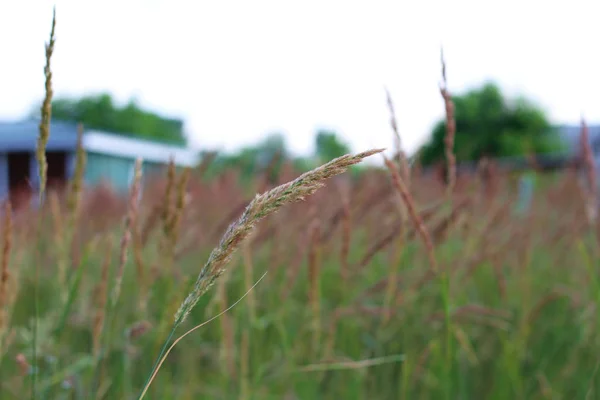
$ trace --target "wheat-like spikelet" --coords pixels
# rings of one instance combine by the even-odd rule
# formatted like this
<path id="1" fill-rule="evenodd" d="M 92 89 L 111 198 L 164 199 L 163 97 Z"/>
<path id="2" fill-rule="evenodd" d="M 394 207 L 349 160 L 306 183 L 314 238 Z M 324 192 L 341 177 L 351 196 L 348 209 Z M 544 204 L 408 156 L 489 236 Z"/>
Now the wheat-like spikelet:
<path id="1" fill-rule="evenodd" d="M 401 176 L 406 184 L 407 187 L 410 188 L 410 169 L 407 157 L 402 147 L 402 143 L 400 133 L 399 135 L 397 120 L 394 106 L 391 95 L 386 88 L 386 95 L 388 107 L 390 114 L 390 125 L 394 134 L 396 151 L 396 157 L 398 158 L 398 162 Z"/>
<path id="2" fill-rule="evenodd" d="M 75 261 L 77 249 L 75 238 L 76 229 L 78 225 L 80 216 L 85 169 L 87 161 L 87 156 L 83 144 L 83 135 L 84 133 L 83 126 L 80 122 L 77 127 L 77 140 L 75 158 L 75 167 L 73 172 L 73 176 L 70 180 L 68 189 L 67 200 L 67 221 L 65 229 L 65 236 L 63 260 L 65 267 L 68 263 L 69 251 Z"/>
<path id="3" fill-rule="evenodd" d="M 135 167 L 134 178 L 131 189 L 127 214 L 125 221 L 124 231 L 121 239 L 119 263 L 112 295 L 112 306 L 116 305 L 120 292 L 125 265 L 127 261 L 127 252 L 129 244 L 131 240 L 132 232 L 132 227 L 135 226 L 137 216 L 139 195 L 141 188 L 141 175 L 142 161 L 138 158 L 135 163 Z"/>
<path id="4" fill-rule="evenodd" d="M 227 229 L 230 224 L 230 221 L 245 210 L 249 203 L 249 202 L 245 200 L 239 203 L 238 205 L 231 209 L 230 213 L 227 213 L 225 218 L 223 218 L 221 223 L 219 223 L 216 227 L 209 235 L 211 238 L 219 234 L 224 230 Z"/>
<path id="5" fill-rule="evenodd" d="M 182 215 L 186 204 L 185 200 L 187 191 L 187 186 L 191 172 L 191 168 L 185 168 L 178 181 L 175 176 L 171 176 L 175 167 L 169 167 L 169 179 L 174 181 L 168 184 L 167 191 L 169 192 L 174 189 L 174 199 L 172 207 L 167 204 L 168 211 L 165 215 L 164 231 L 165 235 L 165 256 L 167 269 L 171 271 L 175 255 L 176 248 L 178 241 Z"/>
<path id="6" fill-rule="evenodd" d="M 395 136 L 396 148 L 396 156 L 398 160 L 400 175 L 407 189 L 410 190 L 410 170 L 407 158 L 402 148 L 401 138 L 398 130 L 395 110 L 391 96 L 391 94 L 386 89 L 387 100 L 390 116 L 390 124 Z M 399 209 L 400 221 L 398 225 L 399 229 L 400 240 L 401 242 L 406 233 L 404 228 L 407 217 L 407 212 L 405 204 L 401 199 L 395 203 Z M 399 193 L 395 192 L 396 196 L 400 197 Z M 393 283 L 393 280 L 389 281 Z"/>
<path id="7" fill-rule="evenodd" d="M 456 131 L 456 124 L 454 116 L 454 104 L 451 95 L 448 90 L 447 86 L 446 65 L 442 49 L 441 53 L 442 75 L 442 83 L 440 86 L 440 92 L 444 101 L 446 117 L 446 134 L 444 140 L 446 160 L 447 162 L 447 193 L 450 197 L 453 193 L 456 182 L 456 158 L 454 154 L 454 143 Z"/>
<path id="8" fill-rule="evenodd" d="M 387 167 L 391 174 L 394 186 L 401 196 L 407 207 L 409 215 L 412 220 L 416 230 L 418 231 L 425 245 L 430 264 L 434 271 L 437 272 L 438 268 L 434 253 L 434 247 L 431 238 L 423 221 L 416 210 L 412 196 L 406 187 L 393 163 L 384 156 L 384 160 Z"/>
<path id="9" fill-rule="evenodd" d="M 168 165 L 167 172 L 167 181 L 165 189 L 164 203 L 162 204 L 161 217 L 163 228 L 163 233 L 167 238 L 171 232 L 169 230 L 171 226 L 172 217 L 174 210 L 174 202 L 173 200 L 176 183 L 176 170 L 173 157 L 171 157 Z"/>
<path id="10" fill-rule="evenodd" d="M 265 193 L 256 196 L 252 202 L 248 205 L 240 218 L 228 228 L 217 247 L 213 250 L 208 260 L 202 269 L 191 292 L 181 305 L 175 316 L 176 326 L 184 321 L 201 296 L 210 288 L 215 281 L 224 271 L 224 267 L 241 242 L 249 235 L 258 221 L 281 208 L 284 204 L 300 201 L 312 194 L 324 185 L 323 181 L 333 176 L 343 173 L 351 166 L 360 162 L 365 158 L 384 150 L 377 149 L 354 155 L 346 155 L 333 160 L 322 166 L 303 174 L 294 180 L 279 186 Z"/>
<path id="11" fill-rule="evenodd" d="M 55 39 L 56 13 L 53 9 L 53 15 L 52 24 L 49 41 L 45 47 L 45 53 L 46 63 L 44 68 L 45 82 L 45 96 L 41 108 L 41 120 L 39 126 L 39 135 L 37 140 L 36 157 L 38 163 L 39 173 L 39 193 L 40 203 L 44 202 L 43 201 L 47 178 L 46 146 L 49 139 L 50 133 L 51 110 L 52 108 L 51 104 L 53 92 L 52 87 L 52 74 L 50 66 L 51 62 L 51 58 L 54 51 Z"/>
<path id="12" fill-rule="evenodd" d="M 69 229 L 74 229 L 74 226 L 79 214 L 81 202 L 81 195 L 83 187 L 84 176 L 87 160 L 87 156 L 83 144 L 83 125 L 78 123 L 77 130 L 77 139 L 75 159 L 75 167 L 73 172 L 73 176 L 69 183 L 69 188 L 67 200 L 67 210 L 69 214 Z"/>
<path id="13" fill-rule="evenodd" d="M 50 129 L 53 93 L 52 88 L 51 58 L 54 50 L 55 40 L 54 36 L 56 24 L 56 10 L 53 8 L 53 14 L 52 23 L 49 41 L 45 46 L 45 65 L 44 69 L 45 81 L 45 95 L 41 107 L 41 120 L 39 124 L 39 132 L 36 145 L 36 160 L 38 165 L 39 187 L 39 193 L 38 202 L 40 207 L 43 206 L 47 179 L 47 169 L 46 148 L 50 135 Z M 38 331 L 39 303 L 38 288 L 40 268 L 39 266 L 42 262 L 39 258 L 39 253 L 36 253 L 36 260 L 34 269 L 33 302 L 32 342 L 32 359 L 34 371 L 38 371 Z M 33 374 L 31 382 L 32 390 L 32 398 L 37 397 L 37 372 Z M 36 228 L 39 242 L 42 235 L 41 230 L 43 222 L 43 213 L 41 213 Z"/>
<path id="14" fill-rule="evenodd" d="M 177 242 L 181 221 L 186 204 L 187 187 L 191 173 L 191 169 L 188 167 L 183 171 L 177 184 L 177 189 L 176 194 L 174 215 L 172 217 L 172 226 L 174 241 Z"/>

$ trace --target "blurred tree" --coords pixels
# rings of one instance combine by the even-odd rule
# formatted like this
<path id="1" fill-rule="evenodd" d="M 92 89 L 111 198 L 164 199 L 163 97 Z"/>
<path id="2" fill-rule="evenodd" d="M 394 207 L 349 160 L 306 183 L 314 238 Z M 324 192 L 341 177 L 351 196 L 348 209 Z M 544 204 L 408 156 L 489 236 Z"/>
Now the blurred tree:
<path id="1" fill-rule="evenodd" d="M 341 140 L 335 132 L 327 130 L 321 130 L 316 133 L 315 142 L 316 155 L 320 160 L 320 162 L 326 162 L 351 152 L 348 145 Z"/>
<path id="2" fill-rule="evenodd" d="M 122 107 L 117 107 L 109 94 L 104 93 L 97 95 L 87 96 L 75 99 L 71 98 L 58 98 L 52 101 L 52 117 L 60 120 L 80 122 L 84 124 L 86 128 L 102 130 L 123 135 L 136 137 L 176 145 L 186 146 L 187 142 L 183 129 L 183 121 L 177 119 L 165 118 L 155 113 L 142 109 L 134 99 Z"/>
<path id="3" fill-rule="evenodd" d="M 264 168 L 271 164 L 275 158 L 285 159 L 288 155 L 287 145 L 284 134 L 280 133 L 270 133 L 257 147 L 257 163 L 259 168 Z"/>
<path id="4" fill-rule="evenodd" d="M 549 121 L 542 110 L 524 98 L 518 98 L 510 101 L 505 98 L 498 87 L 492 83 L 487 83 L 480 88 L 469 91 L 462 95 L 453 97 L 456 122 L 455 153 L 458 161 L 472 161 L 477 160 L 484 156 L 493 157 L 518 156 L 532 152 L 536 154 L 547 153 L 561 149 L 561 142 L 556 132 L 552 130 Z M 446 133 L 445 119 L 438 122 L 433 129 L 430 141 L 419 150 L 420 160 L 425 166 L 444 160 L 444 137 Z"/>
<path id="5" fill-rule="evenodd" d="M 320 165 L 313 157 L 307 156 L 309 157 L 297 157 L 292 160 L 292 164 L 294 168 L 297 172 L 302 173 L 312 170 Z"/>
<path id="6" fill-rule="evenodd" d="M 284 135 L 280 133 L 271 133 L 256 145 L 244 147 L 235 153 L 231 154 L 221 154 L 215 161 L 211 173 L 215 174 L 227 168 L 235 168 L 240 170 L 242 179 L 246 181 L 262 171 L 269 169 L 271 173 L 270 179 L 274 180 L 285 160 L 289 155 Z"/>
<path id="7" fill-rule="evenodd" d="M 339 139 L 335 132 L 322 130 L 315 135 L 315 154 L 308 156 L 293 156 L 289 150 L 283 134 L 278 132 L 269 134 L 260 142 L 254 145 L 244 147 L 234 153 L 226 154 L 219 154 L 211 164 L 206 175 L 212 177 L 219 175 L 224 169 L 233 168 L 240 170 L 241 179 L 245 182 L 252 182 L 255 177 L 265 172 L 269 173 L 268 179 L 271 184 L 275 183 L 283 165 L 290 161 L 297 172 L 305 172 L 342 155 L 350 153 L 349 147 Z M 357 174 L 363 166 L 354 166 L 350 168 L 352 174 Z"/>

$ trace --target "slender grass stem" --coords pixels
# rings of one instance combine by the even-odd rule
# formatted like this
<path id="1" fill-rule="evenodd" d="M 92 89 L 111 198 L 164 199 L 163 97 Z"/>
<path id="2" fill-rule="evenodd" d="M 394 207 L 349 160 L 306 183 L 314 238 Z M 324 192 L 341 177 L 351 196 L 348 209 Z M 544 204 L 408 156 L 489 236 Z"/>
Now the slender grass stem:
<path id="1" fill-rule="evenodd" d="M 189 330 L 179 337 L 169 346 L 168 345 L 180 323 L 175 323 L 160 352 L 148 378 L 137 400 L 143 399 L 149 388 L 152 382 L 155 378 L 160 368 L 175 345 L 188 335 L 218 318 L 231 310 L 245 298 L 263 279 L 267 275 L 266 271 L 256 282 L 253 286 L 249 289 L 235 302 L 226 309 L 215 316 Z"/>

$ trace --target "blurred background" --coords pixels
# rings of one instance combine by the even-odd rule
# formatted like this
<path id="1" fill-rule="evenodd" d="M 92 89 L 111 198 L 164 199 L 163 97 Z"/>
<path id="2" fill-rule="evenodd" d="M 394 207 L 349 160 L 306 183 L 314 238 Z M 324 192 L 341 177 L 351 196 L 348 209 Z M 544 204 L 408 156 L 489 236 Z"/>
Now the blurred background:
<path id="1" fill-rule="evenodd" d="M 10 195 L 0 214 L 0 400 L 17 398 L 132 399 L 143 389 L 178 309 L 197 279 L 212 279 L 217 271 L 202 267 L 215 247 L 241 246 L 178 332 L 212 318 L 249 292 L 243 302 L 175 347 L 149 390 L 152 399 L 488 399 L 600 399 L 600 282 L 595 266 L 600 264 L 600 205 L 597 180 L 600 155 L 600 59 L 597 55 L 597 12 L 592 2 L 490 1 L 249 2 L 26 0 L 0 3 L 0 198 Z M 245 241 L 221 237 L 249 229 L 228 229 L 255 197 L 337 156 L 386 146 L 390 161 L 381 169 L 382 157 L 374 156 L 329 181 L 319 192 L 266 218 Z M 48 42 L 54 4 L 57 10 L 56 43 L 51 59 L 52 93 L 46 93 L 44 42 Z M 35 153 L 46 126 L 39 123 L 43 98 L 52 103 L 52 121 L 45 153 Z M 241 218 L 241 225 L 289 200 L 290 191 L 272 191 L 268 205 Z M 43 185 L 38 161 L 47 163 L 47 187 Z M 266 270 L 265 282 L 250 290 Z"/>
<path id="2" fill-rule="evenodd" d="M 592 1 L 554 2 L 424 1 L 420 2 L 374 1 L 370 2 L 306 1 L 299 4 L 277 1 L 207 3 L 172 0 L 101 2 L 59 0 L 55 2 L 27 0 L 0 4 L 0 51 L 3 57 L 0 79 L 0 121 L 22 119 L 36 111 L 43 96 L 43 43 L 48 33 L 48 18 L 55 3 L 58 9 L 57 48 L 52 62 L 55 105 L 55 118 L 72 116 L 89 126 L 111 132 L 129 130 L 128 134 L 149 136 L 161 130 L 158 120 L 148 121 L 152 114 L 184 123 L 165 139 L 201 151 L 222 151 L 233 153 L 259 144 L 269 137 L 278 136 L 292 155 L 305 156 L 315 153 L 316 135 L 321 130 L 336 134 L 340 142 L 355 152 L 374 146 L 389 147 L 392 139 L 384 88 L 388 88 L 393 97 L 404 148 L 410 155 L 426 143 L 444 112 L 438 86 L 440 82 L 440 49 L 443 45 L 448 71 L 448 88 L 456 96 L 479 88 L 492 81 L 506 98 L 523 96 L 540 109 L 551 124 L 578 124 L 582 114 L 591 122 L 600 120 L 597 94 L 600 90 L 600 58 L 595 55 L 595 9 Z M 97 117 L 102 113 L 113 113 L 115 109 L 126 109 L 128 126 Z M 66 100 L 76 103 L 88 99 L 87 112 L 67 107 Z"/>

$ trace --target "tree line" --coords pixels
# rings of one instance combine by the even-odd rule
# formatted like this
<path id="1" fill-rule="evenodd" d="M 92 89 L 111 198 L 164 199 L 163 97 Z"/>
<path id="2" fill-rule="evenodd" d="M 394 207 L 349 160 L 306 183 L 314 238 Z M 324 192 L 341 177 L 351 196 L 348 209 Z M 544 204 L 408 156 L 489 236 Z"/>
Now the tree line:
<path id="1" fill-rule="evenodd" d="M 456 132 L 455 137 L 455 152 L 457 161 L 476 161 L 484 157 L 492 158 L 556 152 L 562 150 L 562 143 L 558 133 L 552 127 L 544 110 L 526 97 L 508 98 L 495 83 L 488 83 L 452 97 L 455 107 Z M 56 98 L 52 103 L 54 119 L 80 122 L 90 128 L 186 147 L 187 143 L 182 120 L 164 116 L 152 111 L 144 110 L 134 99 L 119 107 L 108 93 L 77 98 Z M 243 148 L 234 153 L 219 155 L 214 163 L 216 168 L 238 167 L 244 175 L 249 176 L 273 162 L 275 157 L 279 157 L 281 163 L 290 159 L 299 170 L 307 170 L 319 162 L 324 162 L 349 152 L 350 148 L 336 132 L 331 130 L 318 130 L 315 134 L 314 153 L 307 157 L 293 157 L 287 148 L 283 133 L 272 133 L 256 145 Z M 428 139 L 418 151 L 415 158 L 424 166 L 433 165 L 444 161 L 444 137 L 446 130 L 445 118 L 441 118 L 434 126 Z"/>

